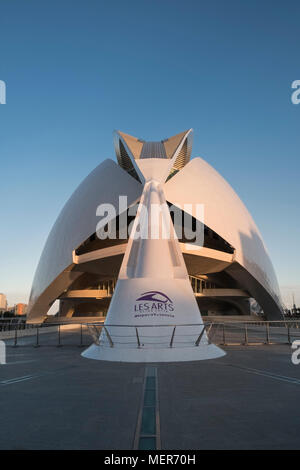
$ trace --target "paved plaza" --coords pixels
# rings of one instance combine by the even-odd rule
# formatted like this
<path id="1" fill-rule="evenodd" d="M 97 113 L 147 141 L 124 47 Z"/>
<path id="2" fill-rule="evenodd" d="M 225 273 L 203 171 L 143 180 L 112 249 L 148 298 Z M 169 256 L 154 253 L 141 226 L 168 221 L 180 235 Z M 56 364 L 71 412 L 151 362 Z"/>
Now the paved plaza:
<path id="1" fill-rule="evenodd" d="M 82 348 L 78 344 L 78 333 L 70 331 L 62 347 L 57 347 L 57 335 L 53 333 L 40 335 L 40 348 L 33 347 L 33 339 L 28 337 L 22 338 L 17 347 L 13 347 L 13 339 L 7 341 L 7 365 L 0 365 L 0 391 L 1 415 L 0 449 L 105 449 L 110 450 L 133 449 L 141 432 L 141 417 L 147 374 L 156 376 L 157 402 L 156 444 L 163 449 L 298 449 L 300 445 L 300 413 L 299 409 L 300 367 L 291 363 L 291 348 L 288 344 L 251 346 L 225 346 L 226 356 L 215 360 L 144 365 L 95 361 L 81 357 Z M 83 342 L 91 341 L 88 336 L 84 335 Z"/>

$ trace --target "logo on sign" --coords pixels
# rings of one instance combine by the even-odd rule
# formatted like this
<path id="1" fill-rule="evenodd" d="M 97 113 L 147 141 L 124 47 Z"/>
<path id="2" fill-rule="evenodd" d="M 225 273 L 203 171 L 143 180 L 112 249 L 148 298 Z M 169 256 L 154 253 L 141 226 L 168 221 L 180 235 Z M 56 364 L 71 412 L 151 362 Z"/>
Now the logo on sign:
<path id="1" fill-rule="evenodd" d="M 158 291 L 148 291 L 143 293 L 136 299 L 134 309 L 135 317 L 157 316 L 161 316 L 174 317 L 174 305 L 172 300 L 165 293 Z"/>

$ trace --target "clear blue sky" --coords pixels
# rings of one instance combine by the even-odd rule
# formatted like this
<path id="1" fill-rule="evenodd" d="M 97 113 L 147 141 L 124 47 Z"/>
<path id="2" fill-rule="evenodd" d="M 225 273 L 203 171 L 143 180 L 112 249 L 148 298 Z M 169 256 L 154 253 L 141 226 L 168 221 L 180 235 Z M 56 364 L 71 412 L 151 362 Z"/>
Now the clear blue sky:
<path id="1" fill-rule="evenodd" d="M 143 138 L 153 140 L 167 137 L 190 127 L 195 131 L 193 156 L 202 156 L 226 178 L 248 207 L 261 231 L 270 253 L 285 297 L 295 290 L 300 304 L 299 204 L 300 200 L 299 181 L 300 106 L 291 104 L 291 82 L 300 78 L 299 46 L 300 42 L 300 1 L 254 1 L 130 0 L 126 1 L 76 0 L 2 0 L 0 7 L 0 78 L 7 84 L 7 105 L 0 105 L 0 209 L 0 291 L 7 294 L 9 303 L 27 301 L 35 268 L 48 233 L 64 203 L 79 183 L 99 162 L 108 157 L 114 158 L 112 131 L 116 128 Z"/>

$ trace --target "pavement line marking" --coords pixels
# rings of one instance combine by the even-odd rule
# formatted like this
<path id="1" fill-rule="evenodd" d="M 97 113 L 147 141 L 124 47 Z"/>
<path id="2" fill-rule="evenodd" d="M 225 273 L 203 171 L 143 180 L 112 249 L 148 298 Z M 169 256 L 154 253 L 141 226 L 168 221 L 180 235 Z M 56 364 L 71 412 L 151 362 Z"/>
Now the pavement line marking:
<path id="1" fill-rule="evenodd" d="M 158 402 L 158 391 L 157 368 L 150 366 L 145 368 L 144 382 L 141 403 L 139 411 L 133 448 L 137 450 L 161 450 L 160 431 L 160 422 Z"/>
<path id="2" fill-rule="evenodd" d="M 37 362 L 40 360 L 36 359 L 38 360 L 28 360 L 14 361 L 6 362 L 5 366 L 6 365 L 22 364 L 28 363 Z"/>
<path id="3" fill-rule="evenodd" d="M 232 367 L 237 368 L 244 371 L 258 375 L 264 376 L 267 377 L 286 382 L 298 385 L 300 385 L 300 379 L 295 378 L 281 375 L 266 371 L 240 366 L 233 364 L 223 364 L 230 367 Z"/>
<path id="4" fill-rule="evenodd" d="M 16 383 L 34 378 L 34 376 L 32 375 L 28 375 L 26 376 L 18 377 L 10 379 L 4 380 L 3 379 L 0 383 L 2 385 L 6 385 L 14 383 Z"/>
<path id="5" fill-rule="evenodd" d="M 136 450 L 138 449 L 139 438 L 141 425 L 142 415 L 144 398 L 145 390 L 145 384 L 146 368 L 145 370 L 142 392 L 141 401 L 139 409 L 138 414 L 136 429 L 134 438 L 133 449 Z"/>
<path id="6" fill-rule="evenodd" d="M 161 441 L 160 422 L 159 403 L 158 384 L 158 375 L 157 368 L 155 368 L 156 382 L 156 448 L 157 450 L 161 450 Z"/>
<path id="7" fill-rule="evenodd" d="M 54 374 L 58 375 L 65 372 L 67 370 L 73 368 L 73 366 L 68 366 L 52 371 L 50 371 L 33 374 L 14 378 L 0 381 L 0 385 L 4 386 L 29 380 L 44 377 L 48 375 L 52 375 Z"/>

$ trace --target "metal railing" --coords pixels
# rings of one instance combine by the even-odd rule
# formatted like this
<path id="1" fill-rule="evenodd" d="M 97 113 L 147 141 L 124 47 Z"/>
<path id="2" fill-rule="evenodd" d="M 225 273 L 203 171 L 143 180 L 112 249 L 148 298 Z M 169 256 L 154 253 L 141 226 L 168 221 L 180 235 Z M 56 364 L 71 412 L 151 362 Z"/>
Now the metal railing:
<path id="1" fill-rule="evenodd" d="M 201 340 L 221 346 L 286 344 L 291 345 L 295 339 L 300 339 L 300 321 L 289 320 L 287 321 L 207 322 L 195 324 L 136 325 L 114 325 L 102 322 L 89 323 L 85 322 L 75 323 L 74 322 L 15 325 L 15 328 L 0 329 L 0 333 L 11 332 L 11 336 L 6 338 L 15 346 L 22 345 L 30 345 L 35 347 L 44 346 L 65 346 L 70 345 L 87 346 L 93 343 L 107 347 L 127 347 L 144 348 L 156 346 L 172 348 L 177 347 L 197 347 L 201 345 Z"/>
<path id="2" fill-rule="evenodd" d="M 177 329 L 177 337 L 181 336 L 189 346 L 199 346 L 207 328 L 210 331 L 212 324 L 203 323 L 195 324 L 185 324 L 143 325 L 122 325 L 98 323 L 88 323 L 86 325 L 94 339 L 95 344 L 100 345 L 108 345 L 112 348 L 118 346 L 128 347 L 133 346 L 140 348 L 152 345 L 164 345 L 171 348 L 174 346 L 175 334 Z M 151 334 L 142 334 L 145 329 L 149 331 L 149 329 L 159 329 L 160 333 L 151 335 Z M 185 332 L 182 336 L 178 332 L 182 328 L 187 329 L 192 328 L 195 332 Z M 161 330 L 162 328 L 170 330 L 170 334 L 161 334 Z M 121 330 L 114 334 L 114 329 Z M 123 331 L 127 329 L 128 331 Z"/>
<path id="3" fill-rule="evenodd" d="M 9 331 L 17 329 L 26 329 L 26 326 L 28 327 L 30 325 L 26 325 L 26 323 L 26 319 L 13 317 L 14 318 L 7 318 L 3 317 L 5 318 L 0 318 L 0 332 L 3 331 Z"/>
<path id="4" fill-rule="evenodd" d="M 208 322 L 196 324 L 140 325 L 118 325 L 94 323 L 87 325 L 89 329 L 93 328 L 93 334 L 96 344 L 108 345 L 112 347 L 131 345 L 136 337 L 136 347 L 140 348 L 160 344 L 168 347 L 181 346 L 191 347 L 192 346 L 199 346 L 205 332 L 209 343 L 213 343 L 220 346 L 243 345 L 247 346 L 256 345 L 286 344 L 290 345 L 294 339 L 300 339 L 300 321 L 248 321 L 246 322 Z M 156 329 L 156 335 L 145 334 L 145 329 Z M 158 327 L 160 330 L 164 328 L 169 330 L 166 335 L 157 332 Z M 120 329 L 126 329 L 130 331 L 122 333 Z M 181 336 L 182 341 L 177 343 Z M 200 332 L 195 331 L 200 328 Z M 115 333 L 116 328 L 119 332 Z M 181 333 L 182 329 L 186 330 Z"/>
<path id="5" fill-rule="evenodd" d="M 245 345 L 280 344 L 292 344 L 293 339 L 300 339 L 300 321 L 293 321 L 251 321 L 246 322 L 214 323 L 212 328 L 216 328 L 217 325 L 222 325 L 222 338 L 219 334 L 215 335 L 214 343 L 222 345 Z"/>

